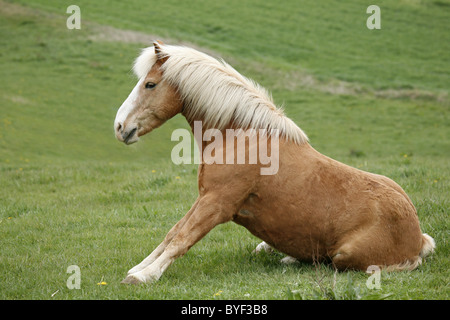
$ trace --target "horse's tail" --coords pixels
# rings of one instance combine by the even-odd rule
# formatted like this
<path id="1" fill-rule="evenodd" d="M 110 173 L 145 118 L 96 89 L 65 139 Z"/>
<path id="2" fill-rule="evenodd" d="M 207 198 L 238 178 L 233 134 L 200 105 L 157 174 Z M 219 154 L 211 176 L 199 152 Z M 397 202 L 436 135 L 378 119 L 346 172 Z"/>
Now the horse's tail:
<path id="1" fill-rule="evenodd" d="M 436 246 L 434 239 L 430 236 L 426 234 L 423 234 L 422 241 L 422 246 L 421 250 L 419 254 L 421 258 L 423 258 L 434 252 L 434 250 Z"/>
<path id="2" fill-rule="evenodd" d="M 424 258 L 430 254 L 434 252 L 435 247 L 436 247 L 434 239 L 430 236 L 426 234 L 422 234 L 422 246 L 419 255 L 411 259 L 409 259 L 404 262 L 399 264 L 391 265 L 385 267 L 382 269 L 388 272 L 394 271 L 411 270 L 416 269 L 422 262 L 422 258 Z"/>

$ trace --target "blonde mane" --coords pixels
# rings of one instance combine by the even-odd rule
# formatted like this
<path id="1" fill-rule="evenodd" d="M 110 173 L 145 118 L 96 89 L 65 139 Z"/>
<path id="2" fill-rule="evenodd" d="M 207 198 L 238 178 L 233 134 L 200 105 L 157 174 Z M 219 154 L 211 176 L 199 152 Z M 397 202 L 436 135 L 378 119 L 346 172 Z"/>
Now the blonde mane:
<path id="1" fill-rule="evenodd" d="M 168 81 L 177 87 L 185 103 L 185 115 L 188 120 L 202 118 L 204 127 L 215 128 L 222 130 L 231 124 L 234 128 L 251 129 L 265 129 L 269 132 L 277 129 L 279 135 L 298 144 L 302 144 L 308 141 L 306 134 L 290 119 L 284 115 L 283 111 L 275 105 L 269 93 L 257 83 L 243 76 L 223 60 L 217 60 L 192 48 L 160 44 L 161 54 L 168 58 L 162 66 L 164 80 Z M 136 59 L 133 70 L 139 79 L 146 76 L 157 59 L 153 46 L 143 50 L 140 56 Z"/>

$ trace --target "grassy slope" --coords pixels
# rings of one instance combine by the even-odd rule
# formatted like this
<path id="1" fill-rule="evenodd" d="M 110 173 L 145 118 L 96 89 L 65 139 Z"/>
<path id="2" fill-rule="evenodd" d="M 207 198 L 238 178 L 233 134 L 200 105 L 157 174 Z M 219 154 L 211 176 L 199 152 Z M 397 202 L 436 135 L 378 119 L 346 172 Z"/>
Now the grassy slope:
<path id="1" fill-rule="evenodd" d="M 0 226 L 1 251 L 0 297 L 48 299 L 58 290 L 53 298 L 246 298 L 288 298 L 288 290 L 300 290 L 298 296 L 309 298 L 325 291 L 317 285 L 318 273 L 325 273 L 328 287 L 332 287 L 333 270 L 325 266 L 283 266 L 278 263 L 279 255 L 254 257 L 249 253 L 258 242 L 244 229 L 232 224 L 221 225 L 171 267 L 159 282 L 151 286 L 125 287 L 118 284 L 127 271 L 157 245 L 171 226 L 186 212 L 196 196 L 196 166 L 174 166 L 170 161 L 170 134 L 174 128 L 187 126 L 179 116 L 132 147 L 122 146 L 113 139 L 112 124 L 116 111 L 136 82 L 128 70 L 141 45 L 116 42 L 98 42 L 88 39 L 95 30 L 87 20 L 195 43 L 216 51 L 231 61 L 236 68 L 273 91 L 275 100 L 285 105 L 286 112 L 307 132 L 313 145 L 321 152 L 360 168 L 390 176 L 404 187 L 417 207 L 424 231 L 434 236 L 438 244 L 437 253 L 415 272 L 382 275 L 382 294 L 393 293 L 392 298 L 448 298 L 448 272 L 449 146 L 449 104 L 445 94 L 449 84 L 449 34 L 444 29 L 450 15 L 442 7 L 446 2 L 422 2 L 402 1 L 395 5 L 382 2 L 382 31 L 370 31 L 365 28 L 365 8 L 354 2 L 329 6 L 306 1 L 300 8 L 295 1 L 283 8 L 268 4 L 213 3 L 176 4 L 166 1 L 158 6 L 143 6 L 137 1 L 107 6 L 102 2 L 78 1 L 82 11 L 82 31 L 70 31 L 65 28 L 65 8 L 72 3 L 61 1 L 35 1 L 30 5 L 41 10 L 37 13 L 28 7 L 2 4 L 0 26 L 0 66 L 2 70 L 0 81 Z M 81 267 L 82 290 L 68 290 L 66 268 L 73 263 Z M 337 274 L 336 292 L 343 298 L 348 276 Z M 363 288 L 368 275 L 351 272 L 354 282 Z M 402 98 L 379 97 L 385 90 L 395 90 Z M 351 89 L 341 94 L 328 93 L 341 85 Z M 97 286 L 102 278 L 108 286 Z"/>

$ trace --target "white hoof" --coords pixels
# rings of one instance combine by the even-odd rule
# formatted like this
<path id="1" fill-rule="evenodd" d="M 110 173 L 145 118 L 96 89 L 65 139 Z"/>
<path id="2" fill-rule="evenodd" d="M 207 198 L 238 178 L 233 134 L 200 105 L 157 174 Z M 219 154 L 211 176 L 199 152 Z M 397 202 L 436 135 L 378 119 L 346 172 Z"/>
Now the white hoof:
<path id="1" fill-rule="evenodd" d="M 291 264 L 297 263 L 299 261 L 295 258 L 290 256 L 286 256 L 286 257 L 280 260 L 280 262 L 288 265 Z"/>
<path id="2" fill-rule="evenodd" d="M 127 284 L 133 284 L 148 283 L 152 283 L 156 281 L 161 277 L 162 273 L 160 272 L 155 272 L 155 270 L 151 270 L 146 269 L 148 270 L 143 270 L 132 274 L 128 274 L 127 277 L 120 283 Z"/>
<path id="3" fill-rule="evenodd" d="M 140 284 L 145 282 L 144 280 L 139 277 L 133 274 L 129 274 L 123 281 L 120 282 L 123 284 L 133 284 L 135 285 Z"/>
<path id="4" fill-rule="evenodd" d="M 256 254 L 262 251 L 263 250 L 267 253 L 272 253 L 274 251 L 272 247 L 266 243 L 265 242 L 261 242 L 261 243 L 257 245 L 257 246 L 253 251 L 253 252 L 251 253 Z"/>

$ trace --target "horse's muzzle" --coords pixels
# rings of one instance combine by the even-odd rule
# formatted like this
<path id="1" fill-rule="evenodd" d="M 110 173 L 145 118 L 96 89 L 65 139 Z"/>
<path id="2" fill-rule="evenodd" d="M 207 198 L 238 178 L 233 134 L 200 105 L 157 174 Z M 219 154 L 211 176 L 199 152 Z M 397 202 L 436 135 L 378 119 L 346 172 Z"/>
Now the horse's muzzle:
<path id="1" fill-rule="evenodd" d="M 122 124 L 118 123 L 115 127 L 115 133 L 118 140 L 123 142 L 128 145 L 138 141 L 139 137 L 138 139 L 137 133 L 138 129 L 137 126 L 135 126 L 128 128 L 124 128 Z"/>
<path id="2" fill-rule="evenodd" d="M 136 131 L 137 133 L 137 128 L 133 128 L 132 130 L 123 132 L 122 135 L 123 138 L 125 143 L 128 144 L 129 144 L 135 135 Z"/>

